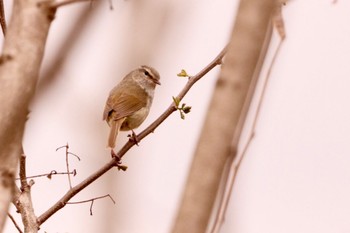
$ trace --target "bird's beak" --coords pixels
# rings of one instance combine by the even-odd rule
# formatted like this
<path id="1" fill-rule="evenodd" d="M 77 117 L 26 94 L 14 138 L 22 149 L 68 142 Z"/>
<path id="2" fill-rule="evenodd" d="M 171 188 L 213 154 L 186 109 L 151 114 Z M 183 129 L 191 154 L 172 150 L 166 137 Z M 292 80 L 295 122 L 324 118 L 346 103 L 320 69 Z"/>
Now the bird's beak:
<path id="1" fill-rule="evenodd" d="M 155 79 L 153 79 L 153 82 L 158 85 L 161 85 L 160 81 Z"/>

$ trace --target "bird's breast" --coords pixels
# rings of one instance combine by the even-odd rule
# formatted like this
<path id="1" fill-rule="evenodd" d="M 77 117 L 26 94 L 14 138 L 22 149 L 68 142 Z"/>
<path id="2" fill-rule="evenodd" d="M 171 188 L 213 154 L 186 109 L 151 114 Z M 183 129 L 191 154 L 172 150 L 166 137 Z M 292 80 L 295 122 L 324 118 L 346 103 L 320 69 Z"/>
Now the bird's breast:
<path id="1" fill-rule="evenodd" d="M 139 127 L 146 118 L 148 116 L 150 108 L 147 106 L 148 107 L 144 107 L 132 114 L 127 117 L 126 118 L 121 127 L 121 130 L 124 131 L 128 131 L 135 128 Z"/>

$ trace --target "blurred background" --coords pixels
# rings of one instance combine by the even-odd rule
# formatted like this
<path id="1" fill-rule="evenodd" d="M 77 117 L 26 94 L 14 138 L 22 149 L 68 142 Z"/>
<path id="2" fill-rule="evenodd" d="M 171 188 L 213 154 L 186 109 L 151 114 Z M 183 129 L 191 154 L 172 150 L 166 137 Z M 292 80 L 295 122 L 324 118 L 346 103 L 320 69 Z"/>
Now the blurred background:
<path id="1" fill-rule="evenodd" d="M 350 149 L 349 134 L 350 130 L 349 87 L 350 34 L 349 19 L 350 2 L 325 0 L 291 0 L 283 9 L 287 36 L 273 69 L 255 135 L 239 171 L 222 232 L 239 232 L 243 233 L 266 232 L 350 232 L 350 201 Z M 132 69 L 143 64 L 151 65 L 160 72 L 162 85 L 157 89 L 149 117 L 136 132 L 140 132 L 165 110 L 188 80 L 175 76 L 183 68 L 193 76 L 213 59 L 226 44 L 229 39 L 239 1 L 153 0 L 138 1 L 112 1 L 114 10 L 110 10 L 108 1 L 72 4 L 59 9 L 50 31 L 39 84 L 26 127 L 24 142 L 24 149 L 27 156 L 27 174 L 34 175 L 65 170 L 65 151 L 55 149 L 69 143 L 69 150 L 81 158 L 70 157 L 70 166 L 78 172 L 72 181 L 75 185 L 110 160 L 110 152 L 105 148 L 109 128 L 102 118 L 105 101 L 111 88 Z M 116 201 L 115 206 L 109 198 L 94 201 L 92 217 L 89 212 L 90 203 L 66 206 L 42 225 L 40 232 L 86 232 L 165 233 L 170 231 L 175 217 L 192 157 L 219 69 L 217 67 L 195 85 L 183 101 L 193 108 L 183 121 L 177 112 L 169 117 L 157 130 L 142 141 L 139 147 L 133 147 L 124 158 L 123 163 L 129 167 L 126 172 L 112 170 L 77 195 L 72 201 L 79 201 L 108 194 Z M 67 176 L 54 176 L 51 180 L 44 178 L 35 179 L 32 193 L 35 211 L 38 216 L 44 212 L 66 192 L 69 187 Z M 278 35 L 274 35 L 266 63 L 268 65 L 279 41 Z M 126 142 L 128 133 L 121 133 L 116 146 L 120 147 Z M 5 233 L 17 232 L 12 223 L 8 220 Z M 10 17 L 12 1 L 5 1 L 6 13 Z M 12 207 L 11 212 L 20 223 L 20 217 Z M 266 66 L 261 81 L 266 77 Z M 245 135 L 249 134 L 249 123 Z"/>

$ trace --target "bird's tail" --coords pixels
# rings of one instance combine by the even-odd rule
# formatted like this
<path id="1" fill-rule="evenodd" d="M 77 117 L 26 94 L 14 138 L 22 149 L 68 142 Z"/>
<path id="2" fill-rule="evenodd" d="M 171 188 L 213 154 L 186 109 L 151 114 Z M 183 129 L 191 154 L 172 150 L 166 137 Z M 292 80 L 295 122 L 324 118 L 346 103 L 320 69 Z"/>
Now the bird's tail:
<path id="1" fill-rule="evenodd" d="M 108 144 L 107 147 L 114 148 L 115 148 L 116 144 L 116 139 L 118 135 L 118 133 L 122 124 L 125 119 L 125 118 L 114 121 L 113 119 L 110 123 L 110 131 L 108 140 Z"/>

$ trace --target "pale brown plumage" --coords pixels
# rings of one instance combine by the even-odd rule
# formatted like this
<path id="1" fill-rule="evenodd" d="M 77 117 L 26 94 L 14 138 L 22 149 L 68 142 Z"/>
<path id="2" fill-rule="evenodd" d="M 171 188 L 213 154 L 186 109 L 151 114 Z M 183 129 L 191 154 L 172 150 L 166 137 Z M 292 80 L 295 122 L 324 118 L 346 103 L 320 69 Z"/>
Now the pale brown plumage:
<path id="1" fill-rule="evenodd" d="M 110 131 L 107 146 L 113 149 L 115 147 L 115 143 L 119 130 L 125 131 L 137 128 L 144 121 L 148 114 L 152 103 L 155 86 L 160 84 L 159 80 L 160 78 L 158 73 L 154 68 L 146 66 L 141 66 L 141 67 L 131 72 L 116 86 L 112 89 L 106 103 L 103 115 L 103 120 L 106 120 L 110 127 Z"/>

